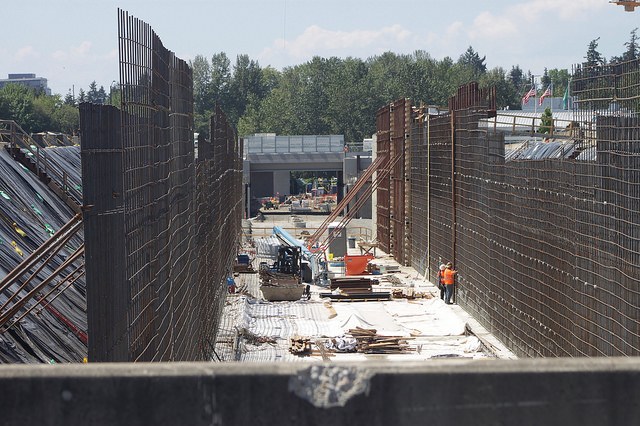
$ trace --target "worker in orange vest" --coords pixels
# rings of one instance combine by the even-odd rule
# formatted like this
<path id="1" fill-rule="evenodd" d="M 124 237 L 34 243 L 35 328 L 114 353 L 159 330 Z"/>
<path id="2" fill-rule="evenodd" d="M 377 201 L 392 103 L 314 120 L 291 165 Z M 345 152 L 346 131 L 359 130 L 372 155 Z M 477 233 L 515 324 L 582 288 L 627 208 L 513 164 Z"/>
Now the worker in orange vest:
<path id="1" fill-rule="evenodd" d="M 442 280 L 445 287 L 445 304 L 452 304 L 451 300 L 454 290 L 455 280 L 455 276 L 458 272 L 452 268 L 452 264 L 453 263 L 449 262 L 446 264 L 446 268 L 443 272 L 443 276 Z"/>

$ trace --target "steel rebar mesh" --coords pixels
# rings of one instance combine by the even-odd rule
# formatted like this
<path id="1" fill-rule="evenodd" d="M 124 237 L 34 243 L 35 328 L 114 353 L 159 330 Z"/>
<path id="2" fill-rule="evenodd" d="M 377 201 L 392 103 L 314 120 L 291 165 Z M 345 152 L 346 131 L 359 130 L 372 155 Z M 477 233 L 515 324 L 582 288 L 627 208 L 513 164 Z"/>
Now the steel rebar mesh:
<path id="1" fill-rule="evenodd" d="M 446 116 L 430 117 L 412 127 L 411 169 L 412 263 L 422 273 L 429 267 L 429 276 L 434 282 L 438 263 L 450 259 L 459 272 L 457 301 L 521 356 L 603 356 L 639 354 L 640 215 L 636 214 L 640 196 L 640 125 L 637 115 L 638 86 L 636 62 L 575 74 L 571 89 L 577 99 L 576 124 L 583 131 L 576 134 L 578 150 L 570 157 L 505 161 L 503 135 L 477 125 L 492 112 L 491 105 L 476 102 L 484 97 L 471 96 L 472 102 L 454 100 L 449 104 L 457 107 Z M 623 99 L 625 107 L 603 110 L 603 103 Z M 596 149 L 595 155 L 580 157 L 590 149 Z"/>
<path id="2" fill-rule="evenodd" d="M 201 147 L 202 160 L 196 166 L 193 136 L 193 94 L 192 71 L 188 65 L 164 47 L 149 25 L 120 10 L 119 15 L 120 82 L 122 93 L 122 108 L 120 112 L 109 106 L 84 106 L 80 114 L 83 125 L 83 179 L 87 179 L 84 204 L 96 206 L 86 213 L 86 243 L 88 248 L 87 277 L 93 289 L 88 296 L 90 332 L 90 361 L 162 361 L 209 360 L 214 343 L 215 331 L 226 292 L 226 276 L 230 272 L 240 228 L 242 190 L 238 181 L 240 163 L 236 137 L 221 111 L 217 110 L 211 124 L 212 141 L 208 153 L 205 144 Z"/>

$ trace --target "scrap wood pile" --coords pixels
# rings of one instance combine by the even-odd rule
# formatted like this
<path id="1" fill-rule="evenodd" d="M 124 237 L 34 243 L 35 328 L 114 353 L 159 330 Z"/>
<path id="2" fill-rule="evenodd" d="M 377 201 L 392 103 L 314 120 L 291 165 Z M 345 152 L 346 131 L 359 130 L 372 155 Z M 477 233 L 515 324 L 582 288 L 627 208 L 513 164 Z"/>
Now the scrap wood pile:
<path id="1" fill-rule="evenodd" d="M 301 356 L 320 355 L 325 360 L 334 355 L 330 353 L 320 341 L 312 341 L 310 338 L 298 336 L 297 335 L 290 338 L 289 352 L 295 355 Z"/>
<path id="2" fill-rule="evenodd" d="M 399 336 L 382 336 L 377 334 L 377 330 L 373 329 L 368 329 L 357 327 L 354 329 L 349 329 L 347 333 L 355 338 L 357 343 L 356 346 L 357 352 L 372 354 L 393 354 L 409 352 L 415 350 L 408 345 L 407 340 L 410 340 L 411 338 Z"/>
<path id="3" fill-rule="evenodd" d="M 417 291 L 412 287 L 403 287 L 399 288 L 392 288 L 392 297 L 395 299 L 410 299 L 408 300 L 417 299 L 429 299 L 433 298 L 433 295 L 427 292 L 423 292 Z"/>
<path id="4" fill-rule="evenodd" d="M 295 355 L 310 355 L 312 351 L 312 344 L 311 339 L 298 336 L 293 336 L 295 337 L 291 337 L 290 342 L 289 352 Z"/>
<path id="5" fill-rule="evenodd" d="M 290 338 L 290 343 L 289 352 L 299 356 L 320 355 L 326 360 L 335 353 L 347 353 L 382 354 L 398 354 L 411 352 L 417 350 L 408 345 L 408 341 L 413 337 L 393 336 L 386 336 L 378 335 L 376 329 L 368 329 L 357 327 L 354 329 L 349 329 L 345 336 L 328 339 L 315 341 L 308 337 L 294 336 Z"/>

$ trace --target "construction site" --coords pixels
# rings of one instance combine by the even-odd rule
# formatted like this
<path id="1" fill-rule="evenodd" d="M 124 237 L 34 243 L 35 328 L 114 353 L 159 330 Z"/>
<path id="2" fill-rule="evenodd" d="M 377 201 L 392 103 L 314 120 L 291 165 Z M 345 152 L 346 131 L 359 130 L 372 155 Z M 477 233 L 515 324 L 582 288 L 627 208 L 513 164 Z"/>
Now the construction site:
<path id="1" fill-rule="evenodd" d="M 118 29 L 121 106 L 80 104 L 81 143 L 62 136 L 33 138 L 12 121 L 0 120 L 0 269 L 0 369 L 2 424 L 422 424 L 537 424 L 626 425 L 640 422 L 636 399 L 640 392 L 640 125 L 638 121 L 640 60 L 594 67 L 574 66 L 572 77 L 573 110 L 548 124 L 539 117 L 497 110 L 495 89 L 471 83 L 459 88 L 446 107 L 436 108 L 401 98 L 378 108 L 372 151 L 346 155 L 329 142 L 325 153 L 313 137 L 313 152 L 288 138 L 286 156 L 323 155 L 357 165 L 352 173 L 344 165 L 332 182 L 339 194 L 310 215 L 302 201 L 280 206 L 279 198 L 266 197 L 258 215 L 252 215 L 250 191 L 274 190 L 261 179 L 283 168 L 269 169 L 263 142 L 251 155 L 219 106 L 210 118 L 210 137 L 193 140 L 193 79 L 191 67 L 167 48 L 148 24 L 119 10 Z M 438 285 L 438 270 L 449 261 L 457 271 L 452 304 L 446 304 Z"/>

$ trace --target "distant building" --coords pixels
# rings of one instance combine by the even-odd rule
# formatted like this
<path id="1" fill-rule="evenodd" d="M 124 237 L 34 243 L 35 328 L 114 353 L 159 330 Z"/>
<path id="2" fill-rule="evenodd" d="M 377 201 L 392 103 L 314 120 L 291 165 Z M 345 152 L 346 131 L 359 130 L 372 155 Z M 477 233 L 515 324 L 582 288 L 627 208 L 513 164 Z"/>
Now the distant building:
<path id="1" fill-rule="evenodd" d="M 17 74 L 8 74 L 8 79 L 0 79 L 0 90 L 4 87 L 9 84 L 17 84 L 29 87 L 38 90 L 42 90 L 46 95 L 51 95 L 51 90 L 47 84 L 47 79 L 42 77 L 36 77 L 36 75 L 31 73 L 21 73 Z"/>

